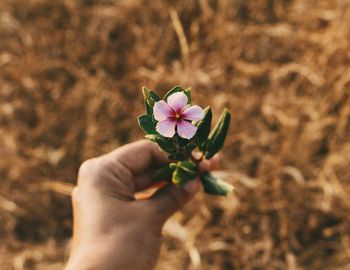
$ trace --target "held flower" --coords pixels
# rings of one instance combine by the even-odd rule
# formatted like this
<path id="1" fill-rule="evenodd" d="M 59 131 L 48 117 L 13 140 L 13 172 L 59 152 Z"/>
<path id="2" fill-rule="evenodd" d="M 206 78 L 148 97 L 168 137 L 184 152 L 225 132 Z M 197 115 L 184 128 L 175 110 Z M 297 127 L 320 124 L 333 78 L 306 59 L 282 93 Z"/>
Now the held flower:
<path id="1" fill-rule="evenodd" d="M 212 112 L 209 106 L 202 110 L 198 105 L 191 106 L 191 89 L 184 89 L 180 86 L 175 86 L 165 94 L 163 100 L 153 91 L 144 87 L 143 92 L 146 113 L 138 117 L 138 123 L 145 133 L 147 139 L 157 144 L 160 149 L 167 153 L 170 163 L 156 171 L 153 180 L 158 181 L 170 180 L 175 185 L 182 186 L 197 177 L 200 179 L 205 192 L 214 195 L 227 195 L 233 190 L 233 186 L 217 178 L 209 172 L 201 173 L 199 169 L 199 163 L 203 158 L 210 159 L 223 148 L 225 139 L 228 132 L 231 116 L 228 110 L 225 108 L 216 124 L 212 129 Z M 202 154 L 200 158 L 194 157 L 193 152 L 197 148 Z M 189 140 L 183 140 L 171 139 L 176 133 L 182 138 Z"/>
<path id="2" fill-rule="evenodd" d="M 172 138 L 177 131 L 179 136 L 186 139 L 190 139 L 196 134 L 197 128 L 192 123 L 192 121 L 200 121 L 203 117 L 203 111 L 200 107 L 196 105 L 190 106 L 187 105 L 188 99 L 186 95 L 182 92 L 178 92 L 171 95 L 167 98 L 167 102 L 163 100 L 156 102 L 153 109 L 154 117 L 158 122 L 156 126 L 156 131 L 165 137 Z"/>

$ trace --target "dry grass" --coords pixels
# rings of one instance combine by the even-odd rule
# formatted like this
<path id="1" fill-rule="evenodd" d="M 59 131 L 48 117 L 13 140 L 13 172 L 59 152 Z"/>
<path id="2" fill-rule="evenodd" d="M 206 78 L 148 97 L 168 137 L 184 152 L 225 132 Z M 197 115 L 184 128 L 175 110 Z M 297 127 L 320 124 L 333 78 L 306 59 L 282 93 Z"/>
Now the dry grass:
<path id="1" fill-rule="evenodd" d="M 0 154 L 0 253 L 1 269 L 61 269 L 72 225 L 69 195 L 79 164 L 87 158 L 104 153 L 120 145 L 143 137 L 134 119 L 143 111 L 140 89 L 143 84 L 162 93 L 174 85 L 191 86 L 199 105 L 213 105 L 216 116 L 226 105 L 233 112 L 233 123 L 226 145 L 222 175 L 236 186 L 236 193 L 228 198 L 217 198 L 201 195 L 182 212 L 175 215 L 165 227 L 166 238 L 158 269 L 350 269 L 350 33 L 350 2 L 345 0 L 245 1 L 214 0 L 148 1 L 147 5 L 140 0 L 75 0 L 0 0 Z"/>

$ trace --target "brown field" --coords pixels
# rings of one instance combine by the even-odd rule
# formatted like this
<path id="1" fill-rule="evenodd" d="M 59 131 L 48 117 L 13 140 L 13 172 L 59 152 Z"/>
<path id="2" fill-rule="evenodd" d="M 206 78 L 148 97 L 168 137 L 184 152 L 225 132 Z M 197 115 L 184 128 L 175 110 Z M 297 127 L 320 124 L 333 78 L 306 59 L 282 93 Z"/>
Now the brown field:
<path id="1" fill-rule="evenodd" d="M 0 0 L 0 269 L 63 269 L 72 228 L 70 195 L 79 165 L 86 159 L 109 151 L 116 147 L 144 137 L 136 122 L 136 117 L 143 112 L 141 87 L 146 86 L 162 94 L 174 85 L 191 86 L 195 101 L 202 106 L 212 105 L 216 117 L 225 106 L 233 113 L 233 122 L 225 147 L 221 175 L 236 187 L 236 191 L 226 199 L 201 194 L 180 213 L 176 214 L 164 228 L 165 242 L 157 269 L 225 269 L 350 269 L 350 2 L 345 0 L 261 0 L 257 1 L 203 0 L 162 1 L 120 0 Z"/>

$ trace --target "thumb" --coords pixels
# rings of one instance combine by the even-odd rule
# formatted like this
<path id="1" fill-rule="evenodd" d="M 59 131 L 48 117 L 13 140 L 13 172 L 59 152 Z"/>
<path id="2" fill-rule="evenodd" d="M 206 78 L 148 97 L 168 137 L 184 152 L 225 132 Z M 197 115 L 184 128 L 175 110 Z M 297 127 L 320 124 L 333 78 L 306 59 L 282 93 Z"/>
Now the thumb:
<path id="1" fill-rule="evenodd" d="M 179 187 L 175 185 L 170 184 L 159 190 L 155 194 L 150 200 L 155 207 L 159 216 L 163 223 L 167 219 L 178 210 L 182 208 L 191 198 L 193 198 L 196 193 L 200 188 L 200 183 L 198 179 L 187 182 L 183 187 Z"/>

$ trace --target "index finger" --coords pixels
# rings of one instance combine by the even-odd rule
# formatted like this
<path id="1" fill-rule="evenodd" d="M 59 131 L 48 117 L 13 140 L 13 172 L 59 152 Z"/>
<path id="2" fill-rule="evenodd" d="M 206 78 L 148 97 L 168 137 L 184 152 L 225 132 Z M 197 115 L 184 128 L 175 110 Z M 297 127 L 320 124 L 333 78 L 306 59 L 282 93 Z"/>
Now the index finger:
<path id="1" fill-rule="evenodd" d="M 168 163 L 167 155 L 159 149 L 158 146 L 151 142 L 146 140 L 141 140 L 136 142 L 124 145 L 105 155 L 105 157 L 111 160 L 111 162 L 118 162 L 125 167 L 135 176 L 144 173 L 152 167 L 159 167 Z"/>

